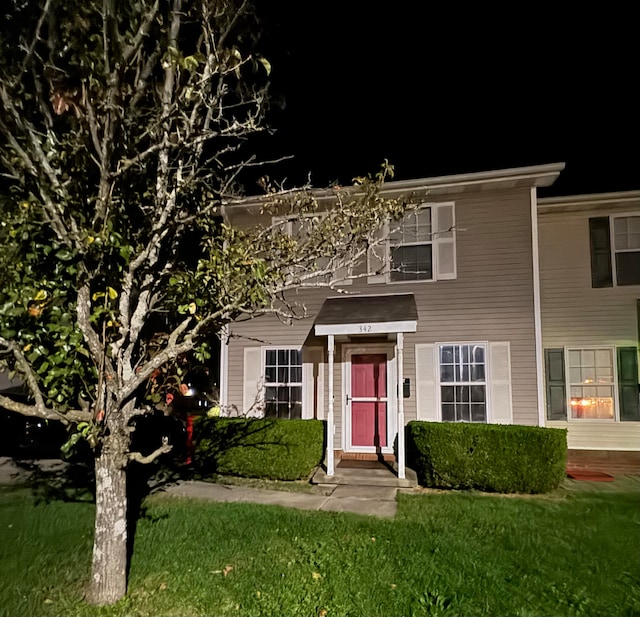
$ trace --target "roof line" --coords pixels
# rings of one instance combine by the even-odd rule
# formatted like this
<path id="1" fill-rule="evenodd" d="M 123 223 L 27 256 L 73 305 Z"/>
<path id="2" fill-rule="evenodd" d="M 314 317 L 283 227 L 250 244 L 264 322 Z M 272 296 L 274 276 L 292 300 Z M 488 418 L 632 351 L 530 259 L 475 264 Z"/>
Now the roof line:
<path id="1" fill-rule="evenodd" d="M 423 189 L 435 189 L 480 184 L 486 182 L 510 182 L 516 180 L 530 180 L 533 186 L 546 187 L 552 185 L 565 167 L 565 162 L 548 164 L 460 174 L 408 180 L 384 182 L 381 190 L 383 194 L 409 190 Z M 278 194 L 269 194 L 258 196 L 251 196 L 231 201 L 222 206 L 241 206 L 246 207 L 262 205 L 265 200 L 275 198 Z M 338 188 L 329 188 L 315 189 L 310 189 L 317 199 L 332 199 L 335 195 Z M 357 195 L 358 186 L 352 187 L 339 187 L 344 190 L 354 189 Z M 295 192 L 294 188 L 289 192 Z"/>
<path id="2" fill-rule="evenodd" d="M 619 201 L 617 202 L 636 200 L 640 199 L 640 190 L 633 190 L 631 191 L 609 192 L 605 193 L 589 194 L 539 198 L 537 201 L 539 206 L 550 207 L 557 206 L 580 205 L 596 205 L 613 201 Z"/>

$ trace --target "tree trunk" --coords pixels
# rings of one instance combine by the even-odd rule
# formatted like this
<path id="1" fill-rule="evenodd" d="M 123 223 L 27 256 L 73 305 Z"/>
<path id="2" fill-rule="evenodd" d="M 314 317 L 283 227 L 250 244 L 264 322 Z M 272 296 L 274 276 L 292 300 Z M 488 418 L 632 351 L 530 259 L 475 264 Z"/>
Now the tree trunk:
<path id="1" fill-rule="evenodd" d="M 123 454 L 107 436 L 100 454 L 95 460 L 96 508 L 92 571 L 87 600 L 95 604 L 112 604 L 121 599 L 126 593 L 127 579 L 127 499 L 126 468 L 123 462 Z"/>

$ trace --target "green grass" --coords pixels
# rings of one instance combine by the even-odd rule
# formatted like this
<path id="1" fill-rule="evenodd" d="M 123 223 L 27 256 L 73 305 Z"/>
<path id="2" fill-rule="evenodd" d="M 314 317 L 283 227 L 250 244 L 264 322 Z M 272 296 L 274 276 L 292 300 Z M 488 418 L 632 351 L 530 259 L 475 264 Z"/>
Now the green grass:
<path id="1" fill-rule="evenodd" d="M 568 482 L 552 495 L 511 497 L 465 492 L 400 495 L 397 518 L 393 521 L 340 513 L 310 512 L 247 504 L 219 504 L 159 496 L 148 499 L 143 517 L 139 520 L 127 598 L 112 607 L 91 607 L 80 598 L 90 562 L 93 507 L 90 503 L 38 502 L 24 489 L 0 488 L 0 616 L 62 615 L 184 616 L 197 615 L 409 616 L 430 615 L 560 616 L 569 615 L 628 617 L 640 614 L 640 480 L 631 478 L 606 484 Z"/>

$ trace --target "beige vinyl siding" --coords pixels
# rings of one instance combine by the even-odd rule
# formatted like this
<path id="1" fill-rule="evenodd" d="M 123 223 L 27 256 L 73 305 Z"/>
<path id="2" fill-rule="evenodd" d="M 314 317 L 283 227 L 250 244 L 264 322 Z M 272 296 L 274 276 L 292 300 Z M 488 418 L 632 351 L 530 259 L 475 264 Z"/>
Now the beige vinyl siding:
<path id="1" fill-rule="evenodd" d="M 638 344 L 638 312 L 637 303 L 640 298 L 640 286 L 626 286 L 606 288 L 591 288 L 589 218 L 640 211 L 640 198 L 635 203 L 605 204 L 599 207 L 579 210 L 575 208 L 560 209 L 542 208 L 539 217 L 540 267 L 543 348 L 574 348 L 634 346 Z M 597 422 L 581 421 L 555 422 L 547 421 L 546 426 L 568 428 L 568 444 L 571 449 L 640 450 L 640 422 Z"/>
<path id="2" fill-rule="evenodd" d="M 411 291 L 415 294 L 418 311 L 418 332 L 405 335 L 405 356 L 415 362 L 414 345 L 420 343 L 481 341 L 510 342 L 512 379 L 513 422 L 520 424 L 538 424 L 533 303 L 533 282 L 529 190 L 514 194 L 478 193 L 455 197 L 457 237 L 457 279 L 433 282 L 384 285 L 385 292 Z M 416 418 L 415 387 L 412 396 L 404 401 L 406 419 Z"/>
<path id="3" fill-rule="evenodd" d="M 640 451 L 640 423 L 634 422 L 617 423 L 613 422 L 568 422 L 548 421 L 546 426 L 553 428 L 568 428 L 567 439 L 569 449 L 592 450 Z"/>
<path id="4" fill-rule="evenodd" d="M 626 286 L 607 288 L 591 288 L 589 230 L 589 218 L 610 215 L 611 211 L 591 210 L 583 212 L 545 213 L 540 215 L 539 230 L 540 250 L 541 309 L 543 325 L 543 347 L 614 345 L 621 346 L 636 345 L 638 340 L 637 326 L 637 302 L 640 297 L 640 286 Z M 629 211 L 633 208 L 627 204 L 624 211 Z M 640 213 L 640 202 L 635 208 Z"/>
<path id="5" fill-rule="evenodd" d="M 508 342 L 510 346 L 513 414 L 513 423 L 537 425 L 538 419 L 533 301 L 530 192 L 528 188 L 515 191 L 483 191 L 470 189 L 460 194 L 450 193 L 443 197 L 429 196 L 427 202 L 455 202 L 457 269 L 457 279 L 444 281 L 370 284 L 364 279 L 356 281 L 348 289 L 348 293 L 414 293 L 418 310 L 418 332 L 405 334 L 404 373 L 411 381 L 411 396 L 404 400 L 405 420 L 409 421 L 417 417 L 416 396 L 415 343 L 482 341 Z M 313 337 L 313 319 L 325 297 L 337 295 L 333 290 L 312 290 L 298 294 L 297 299 L 306 306 L 309 317 L 286 326 L 273 317 L 263 317 L 232 325 L 229 353 L 229 403 L 237 405 L 242 399 L 242 347 L 249 345 L 326 345 L 326 338 Z M 341 345 L 336 344 L 334 384 L 335 390 L 336 448 L 340 447 L 344 398 L 342 391 Z M 325 380 L 325 410 L 327 405 L 326 378 Z"/>

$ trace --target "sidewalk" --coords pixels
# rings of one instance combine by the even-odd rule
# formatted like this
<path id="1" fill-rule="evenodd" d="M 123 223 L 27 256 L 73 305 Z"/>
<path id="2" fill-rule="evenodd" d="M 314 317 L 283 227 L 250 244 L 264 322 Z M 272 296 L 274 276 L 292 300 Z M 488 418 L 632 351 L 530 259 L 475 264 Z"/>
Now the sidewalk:
<path id="1" fill-rule="evenodd" d="M 330 487 L 323 487 L 321 491 L 313 493 L 307 493 L 260 489 L 238 486 L 233 486 L 190 480 L 167 487 L 164 492 L 171 495 L 191 498 L 206 499 L 219 502 L 243 502 L 267 505 L 276 505 L 298 509 L 339 512 L 350 512 L 365 515 L 387 518 L 393 518 L 396 513 L 396 497 L 398 490 L 406 490 L 393 487 L 337 485 Z"/>
<path id="2" fill-rule="evenodd" d="M 411 489 L 383 486 L 325 485 L 314 487 L 315 491 L 308 493 L 261 489 L 210 483 L 196 480 L 185 480 L 162 488 L 164 494 L 226 503 L 237 502 L 276 505 L 305 510 L 312 510 L 332 512 L 347 512 L 392 519 L 396 513 L 396 496 L 398 491 L 411 491 Z M 28 471 L 16 466 L 10 458 L 0 457 L 0 485 L 26 481 L 30 475 Z M 57 460 L 38 461 L 47 470 L 63 469 L 65 464 Z"/>

